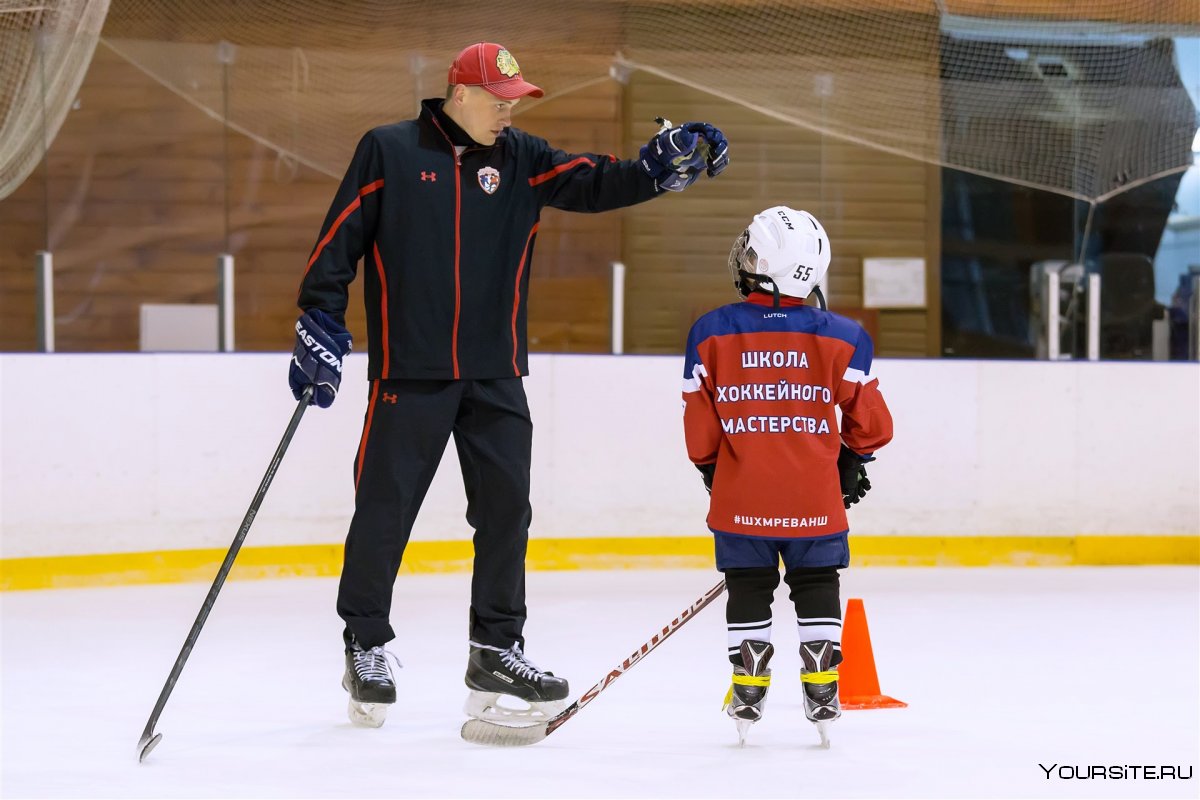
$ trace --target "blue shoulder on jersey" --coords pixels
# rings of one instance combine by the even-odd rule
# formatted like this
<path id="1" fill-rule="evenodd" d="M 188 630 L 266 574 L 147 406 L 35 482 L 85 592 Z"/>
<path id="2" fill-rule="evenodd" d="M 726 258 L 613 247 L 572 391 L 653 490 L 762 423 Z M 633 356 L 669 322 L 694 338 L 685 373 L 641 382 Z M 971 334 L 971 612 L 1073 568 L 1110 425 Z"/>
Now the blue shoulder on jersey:
<path id="1" fill-rule="evenodd" d="M 806 333 L 843 341 L 856 348 L 850 366 L 868 373 L 873 357 L 873 347 L 869 336 L 858 322 L 835 313 L 808 306 L 791 306 L 778 309 L 749 302 L 742 302 L 719 307 L 701 316 L 693 325 L 688 338 L 684 378 L 692 378 L 695 364 L 699 362 L 697 345 L 713 336 L 770 332 L 789 332 Z"/>
<path id="2" fill-rule="evenodd" d="M 696 320 L 689 332 L 685 354 L 685 366 L 683 378 L 688 379 L 692 378 L 695 365 L 700 362 L 698 354 L 698 345 L 710 337 L 736 332 L 730 328 L 729 319 L 729 311 L 743 305 L 739 303 L 719 307 L 706 313 Z"/>
<path id="3" fill-rule="evenodd" d="M 858 322 L 835 313 L 808 306 L 782 307 L 776 310 L 769 306 L 743 302 L 719 307 L 700 317 L 693 326 L 689 339 L 689 344 L 697 344 L 710 336 L 746 333 L 775 332 L 790 332 L 805 333 L 842 340 L 853 346 L 857 346 L 865 333 Z"/>

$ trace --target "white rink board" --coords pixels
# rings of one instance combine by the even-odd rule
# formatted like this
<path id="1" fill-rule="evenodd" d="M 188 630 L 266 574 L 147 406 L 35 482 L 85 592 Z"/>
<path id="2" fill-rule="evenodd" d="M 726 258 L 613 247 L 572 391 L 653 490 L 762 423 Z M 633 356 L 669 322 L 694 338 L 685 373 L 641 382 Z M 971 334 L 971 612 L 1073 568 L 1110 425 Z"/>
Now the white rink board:
<path id="1" fill-rule="evenodd" d="M 896 421 L 896 438 L 869 469 L 874 489 L 853 515 L 854 534 L 952 536 L 1196 535 L 1200 530 L 1200 366 L 1193 364 L 997 362 L 946 360 L 877 360 L 875 369 Z M 0 355 L 0 557 L 228 547 L 295 406 L 286 383 L 286 354 Z M 535 424 L 533 476 L 533 537 L 703 535 L 707 498 L 683 448 L 680 393 L 681 357 L 534 355 L 526 384 Z M 336 544 L 343 540 L 352 510 L 352 468 L 366 405 L 365 356 L 351 356 L 341 394 L 331 410 L 309 409 L 256 520 L 249 544 Z M 469 540 L 462 485 L 454 449 L 450 446 L 415 526 L 414 540 Z"/>

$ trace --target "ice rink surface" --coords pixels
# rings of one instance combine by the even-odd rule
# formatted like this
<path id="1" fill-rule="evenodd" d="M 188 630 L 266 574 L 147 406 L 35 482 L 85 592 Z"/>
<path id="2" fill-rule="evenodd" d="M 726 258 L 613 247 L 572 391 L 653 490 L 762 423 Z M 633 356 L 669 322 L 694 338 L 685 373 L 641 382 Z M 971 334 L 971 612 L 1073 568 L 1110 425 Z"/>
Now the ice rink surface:
<path id="1" fill-rule="evenodd" d="M 1197 797 L 1200 793 L 1200 571 L 1193 567 L 1157 568 L 849 569 L 843 579 L 843 598 L 864 598 L 883 692 L 910 703 L 907 709 L 848 712 L 833 728 L 833 748 L 823 752 L 801 709 L 794 617 L 781 586 L 776 603 L 774 679 L 766 715 L 739 750 L 733 724 L 719 710 L 731 673 L 725 658 L 724 598 L 719 599 L 544 742 L 530 748 L 497 750 L 461 741 L 468 575 L 400 576 L 393 610 L 400 700 L 382 729 L 354 728 L 346 720 L 340 624 L 334 613 L 335 579 L 227 583 L 159 724 L 164 739 L 144 765 L 136 762 L 136 742 L 208 587 L 196 584 L 0 594 L 3 735 L 0 786 L 2 797 L 481 797 L 817 798 L 822 797 Z M 720 579 L 716 571 L 531 572 L 527 652 L 538 665 L 571 679 L 574 699 Z M 1040 765 L 1174 765 L 1192 768 L 1192 780 L 1066 780 L 1047 777 Z"/>

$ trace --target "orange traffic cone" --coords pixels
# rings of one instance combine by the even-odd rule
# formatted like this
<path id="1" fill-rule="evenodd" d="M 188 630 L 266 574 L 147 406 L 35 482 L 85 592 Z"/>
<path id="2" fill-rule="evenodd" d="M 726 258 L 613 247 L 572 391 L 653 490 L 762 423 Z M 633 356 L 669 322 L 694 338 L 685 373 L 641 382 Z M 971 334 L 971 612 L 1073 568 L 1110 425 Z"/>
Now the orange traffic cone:
<path id="1" fill-rule="evenodd" d="M 843 660 L 838 668 L 841 709 L 866 709 L 907 707 L 906 703 L 881 694 L 868 627 L 862 599 L 849 599 L 843 624 L 842 641 Z"/>

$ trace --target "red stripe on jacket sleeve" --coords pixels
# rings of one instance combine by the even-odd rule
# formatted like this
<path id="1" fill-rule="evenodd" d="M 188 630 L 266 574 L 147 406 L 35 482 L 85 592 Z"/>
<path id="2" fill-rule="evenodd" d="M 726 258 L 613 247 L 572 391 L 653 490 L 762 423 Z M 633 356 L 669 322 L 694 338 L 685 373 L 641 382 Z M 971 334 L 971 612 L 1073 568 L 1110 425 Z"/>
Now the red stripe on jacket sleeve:
<path id="1" fill-rule="evenodd" d="M 580 156 L 566 163 L 559 165 L 548 171 L 529 179 L 529 183 L 531 187 L 539 185 L 551 179 L 564 172 L 582 164 L 595 167 L 595 163 L 584 156 Z"/>
<path id="2" fill-rule="evenodd" d="M 358 195 L 337 217 L 327 233 L 318 244 L 307 264 L 304 276 L 305 278 L 312 266 L 335 235 L 340 226 L 354 211 L 360 207 L 362 198 L 381 188 L 384 184 L 384 180 L 380 179 L 360 188 Z"/>
<path id="3" fill-rule="evenodd" d="M 513 363 L 514 374 L 519 377 L 520 371 L 517 362 L 519 351 L 517 332 L 517 323 L 520 301 L 520 285 L 531 242 L 538 229 L 540 223 L 535 223 L 532 227 L 527 239 L 521 258 L 516 276 L 514 291 L 514 299 L 512 317 Z"/>

